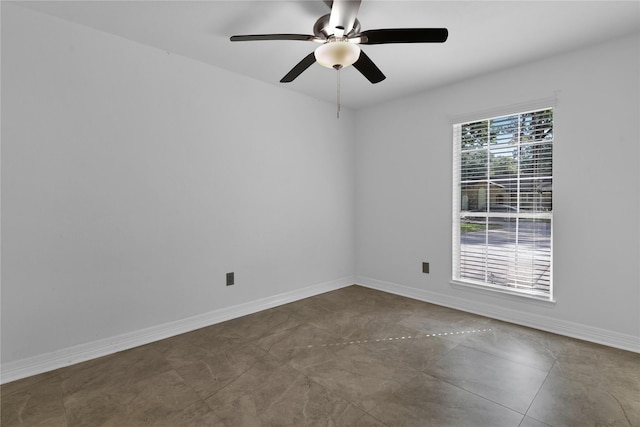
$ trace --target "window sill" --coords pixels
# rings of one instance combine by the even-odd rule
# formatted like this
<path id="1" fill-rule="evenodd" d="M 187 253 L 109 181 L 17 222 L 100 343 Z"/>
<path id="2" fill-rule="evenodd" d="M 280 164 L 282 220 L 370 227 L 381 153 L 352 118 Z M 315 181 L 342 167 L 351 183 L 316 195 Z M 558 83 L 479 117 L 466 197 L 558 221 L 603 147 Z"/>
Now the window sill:
<path id="1" fill-rule="evenodd" d="M 486 295 L 507 297 L 508 299 L 519 300 L 528 302 L 541 303 L 545 305 L 555 305 L 556 300 L 550 297 L 539 295 L 533 295 L 492 286 L 486 285 L 481 285 L 455 280 L 451 280 L 450 283 L 454 288 L 467 291 L 470 291 Z"/>

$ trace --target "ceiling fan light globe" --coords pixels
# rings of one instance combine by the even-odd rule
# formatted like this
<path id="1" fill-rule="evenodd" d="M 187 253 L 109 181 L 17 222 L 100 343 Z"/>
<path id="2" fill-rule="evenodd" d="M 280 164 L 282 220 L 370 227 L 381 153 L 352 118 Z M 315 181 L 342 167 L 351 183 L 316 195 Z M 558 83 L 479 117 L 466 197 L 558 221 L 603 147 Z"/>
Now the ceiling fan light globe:
<path id="1" fill-rule="evenodd" d="M 337 69 L 347 67 L 357 61 L 360 55 L 360 48 L 355 44 L 345 41 L 330 41 L 316 48 L 314 53 L 317 62 L 324 67 Z"/>

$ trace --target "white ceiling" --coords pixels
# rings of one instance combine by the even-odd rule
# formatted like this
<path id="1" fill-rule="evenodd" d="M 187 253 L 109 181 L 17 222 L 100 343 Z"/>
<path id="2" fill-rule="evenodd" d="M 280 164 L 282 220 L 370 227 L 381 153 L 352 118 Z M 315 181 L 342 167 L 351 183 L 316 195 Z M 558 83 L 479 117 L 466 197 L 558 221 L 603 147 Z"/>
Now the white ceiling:
<path id="1" fill-rule="evenodd" d="M 358 15 L 363 30 L 386 28 L 419 27 L 445 27 L 449 29 L 449 38 L 445 44 L 397 44 L 362 46 L 364 50 L 388 78 L 374 86 L 352 67 L 343 69 L 341 76 L 341 101 L 344 106 L 359 108 L 492 71 L 521 64 L 558 53 L 640 31 L 640 1 L 393 1 L 363 0 Z M 322 0 L 278 1 L 113 1 L 22 1 L 21 5 L 170 52 L 188 57 L 320 99 L 335 103 L 336 93 L 336 72 L 314 64 L 292 83 L 282 84 L 278 80 L 318 45 L 310 42 L 279 41 L 229 42 L 229 36 L 236 34 L 284 33 L 313 34 L 312 27 L 317 18 L 330 11 Z"/>

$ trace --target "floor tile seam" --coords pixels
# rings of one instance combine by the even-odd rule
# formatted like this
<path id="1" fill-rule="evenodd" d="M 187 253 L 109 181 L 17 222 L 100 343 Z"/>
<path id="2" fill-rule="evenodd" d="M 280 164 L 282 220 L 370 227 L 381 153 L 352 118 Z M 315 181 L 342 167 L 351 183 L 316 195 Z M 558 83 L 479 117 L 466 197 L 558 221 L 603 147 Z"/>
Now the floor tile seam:
<path id="1" fill-rule="evenodd" d="M 555 376 L 561 377 L 566 380 L 579 383 L 583 385 L 587 385 L 584 382 L 577 378 L 576 378 L 575 374 L 578 373 L 587 375 L 587 372 L 579 368 L 577 371 L 571 371 L 570 366 L 568 371 L 566 365 L 572 365 L 572 363 L 560 360 L 556 360 L 550 370 L 550 374 L 553 370 Z M 599 380 L 595 386 L 599 388 L 604 388 L 602 386 L 602 382 L 605 378 L 599 373 L 593 372 L 589 372 L 588 375 L 593 378 L 598 378 Z M 590 367 L 588 371 L 593 371 Z"/>
<path id="2" fill-rule="evenodd" d="M 289 358 L 288 360 L 287 355 L 281 356 L 283 355 L 275 354 L 271 353 L 271 346 L 268 351 L 258 346 L 256 346 L 257 348 L 266 353 L 265 355 L 260 358 L 264 359 L 269 356 L 272 357 L 282 364 L 286 364 L 287 366 L 297 370 L 294 366 L 289 363 Z"/>
<path id="3" fill-rule="evenodd" d="M 144 378 L 137 379 L 134 381 L 127 384 L 127 386 L 133 388 L 135 394 L 131 397 L 130 402 L 125 404 L 126 407 L 137 398 L 144 393 L 144 388 L 137 389 L 137 385 L 153 377 L 163 375 L 168 373 L 172 373 L 179 377 L 179 378 L 184 384 L 188 386 L 188 384 L 182 377 L 176 369 L 172 368 L 171 369 L 164 371 L 148 376 Z"/>
<path id="4" fill-rule="evenodd" d="M 539 423 L 545 426 L 552 427 L 554 427 L 553 426 L 549 424 L 531 416 L 525 414 L 518 427 L 522 427 L 527 418 L 534 420 Z"/>
<path id="5" fill-rule="evenodd" d="M 287 331 L 294 328 L 298 327 L 301 323 L 282 329 L 277 329 L 283 325 L 292 318 L 293 314 L 287 314 L 286 319 L 269 328 L 265 331 L 259 334 L 253 338 L 248 339 L 249 342 L 258 340 L 270 335 L 274 335 L 274 331 Z M 293 319 L 299 323 L 299 319 Z"/>
<path id="6" fill-rule="evenodd" d="M 536 393 L 532 399 L 526 411 L 525 412 L 525 417 L 528 417 L 527 416 L 543 423 L 543 424 L 547 424 L 547 423 L 534 417 L 530 415 L 529 416 L 529 412 L 533 406 L 536 400 L 540 394 L 544 386 L 550 377 L 551 376 L 551 372 L 555 366 L 557 362 L 557 359 L 553 364 L 546 376 L 545 378 L 540 385 Z"/>
<path id="7" fill-rule="evenodd" d="M 424 368 L 420 370 L 423 374 L 426 374 L 432 376 L 434 376 L 427 372 L 427 368 L 428 369 L 442 360 L 450 354 L 448 353 L 450 353 L 457 348 L 463 344 L 459 343 L 455 345 L 450 349 L 446 351 L 441 355 L 428 362 Z"/>
<path id="8" fill-rule="evenodd" d="M 292 335 L 287 335 L 282 338 L 282 340 L 277 341 L 270 345 L 268 349 L 263 348 L 256 344 L 251 344 L 254 346 L 269 355 L 273 357 L 282 362 L 286 363 L 290 366 L 295 369 L 292 365 L 288 364 L 289 360 L 286 356 L 282 356 L 277 354 L 271 353 L 271 351 L 274 345 L 279 344 L 287 339 Z M 286 350 L 306 349 L 310 348 L 309 345 L 305 345 L 301 346 L 288 346 Z M 309 325 L 317 329 L 321 329 L 313 326 Z M 327 332 L 322 329 L 320 330 L 323 332 Z M 263 357 L 267 357 L 266 355 Z M 335 339 L 338 340 L 338 338 Z"/>
<path id="9" fill-rule="evenodd" d="M 559 366 L 563 361 L 557 361 L 553 366 L 554 369 L 557 363 L 558 367 L 553 376 L 561 377 L 564 380 L 579 384 L 582 386 L 591 390 L 596 390 L 610 395 L 614 400 L 618 400 L 611 391 L 611 385 L 617 383 L 611 378 L 606 376 L 602 376 L 598 373 L 591 373 L 590 375 L 591 381 L 584 381 L 574 376 L 570 373 L 564 372 Z M 628 388 L 624 386 L 624 390 L 628 390 Z M 597 380 L 592 379 L 597 377 Z"/>
<path id="10" fill-rule="evenodd" d="M 220 423 L 221 423 L 226 427 L 235 427 L 235 426 L 227 424 L 223 418 L 216 412 L 214 408 L 213 408 L 205 401 L 203 401 L 204 405 L 213 413 Z"/>
<path id="11" fill-rule="evenodd" d="M 544 337 L 544 338 L 541 343 L 542 344 L 542 348 L 545 350 L 545 354 L 549 355 L 554 361 L 555 362 L 551 365 L 553 366 L 559 359 L 560 361 L 561 354 L 556 350 L 554 350 L 553 346 L 549 337 Z M 557 337 L 562 337 L 558 335 Z M 547 333 L 545 334 L 549 334 L 551 333 Z"/>
<path id="12" fill-rule="evenodd" d="M 284 360 L 274 355 L 272 355 L 286 364 L 286 366 L 294 370 L 309 380 L 313 382 L 325 390 L 331 393 L 331 390 L 317 381 L 312 378 L 307 372 L 296 367 L 291 364 L 289 360 Z M 404 366 L 411 370 L 416 372 L 416 374 L 406 381 L 402 383 L 399 383 L 399 388 L 407 384 L 423 373 L 421 371 L 407 365 L 403 363 L 403 367 Z M 352 404 L 379 421 L 381 421 L 377 418 L 372 415 L 363 407 L 356 402 L 354 402 L 341 395 L 340 394 L 340 398 Z M 378 357 L 382 356 L 382 358 L 395 363 L 399 363 L 399 362 L 386 356 L 380 355 L 373 353 Z M 366 349 L 360 346 L 358 346 L 368 353 L 372 353 L 371 350 Z M 385 423 L 382 424 L 386 425 Z"/>
<path id="13" fill-rule="evenodd" d="M 498 321 L 496 325 L 492 327 L 493 330 L 502 332 L 510 337 L 516 336 L 517 341 L 525 340 L 530 341 L 535 341 L 537 347 L 543 348 L 547 354 L 555 360 L 557 356 L 551 347 L 548 338 L 541 334 L 539 330 L 532 329 L 531 331 L 515 330 L 510 330 L 510 326 L 517 326 L 523 329 L 527 329 L 526 327 L 515 324 L 510 324 L 506 327 L 502 325 L 508 322 Z"/>
<path id="14" fill-rule="evenodd" d="M 415 372 L 415 375 L 410 376 L 406 381 L 396 381 L 397 385 L 398 383 L 397 389 L 400 389 L 423 374 L 422 372 L 414 368 L 409 367 L 410 370 Z M 325 389 L 332 391 L 333 389 L 327 387 L 319 383 L 311 377 L 308 373 L 303 371 L 299 371 L 298 369 L 294 368 L 313 381 L 321 386 Z M 341 398 L 353 404 L 364 411 L 369 413 L 364 406 L 361 406 L 358 402 L 354 402 L 339 394 Z"/>
<path id="15" fill-rule="evenodd" d="M 208 408 L 221 420 L 222 420 L 218 414 L 207 404 L 206 400 L 210 398 L 213 394 L 209 396 L 203 398 L 199 392 L 176 370 L 176 373 L 188 388 L 198 397 L 195 401 L 190 403 L 191 404 L 186 407 L 188 407 L 194 404 L 198 401 L 202 403 Z"/>
<path id="16" fill-rule="evenodd" d="M 195 407 L 198 403 L 203 404 L 206 409 L 210 410 L 206 413 L 212 413 L 218 420 L 221 423 L 226 427 L 235 427 L 233 426 L 228 426 L 217 413 L 214 412 L 206 402 L 203 399 L 199 398 L 197 400 L 191 403 L 182 409 L 173 413 L 168 416 L 167 421 L 174 421 L 175 418 L 183 415 L 186 410 L 192 407 Z M 159 424 L 162 426 L 168 425 L 164 423 Z M 152 426 L 156 426 L 155 422 Z M 175 425 L 175 427 L 179 427 L 179 425 Z"/>
<path id="17" fill-rule="evenodd" d="M 242 371 L 243 372 L 239 375 L 243 375 L 253 367 L 256 363 L 261 362 L 269 357 L 276 357 L 263 349 L 259 346 L 254 343 L 249 343 L 248 346 L 250 346 L 257 350 L 261 353 L 253 363 L 247 369 Z"/>
<path id="18" fill-rule="evenodd" d="M 112 360 L 122 359 L 124 353 L 136 350 L 151 344 L 146 344 L 112 354 L 104 357 L 114 358 L 105 361 L 90 365 L 75 372 L 66 377 L 61 377 L 61 384 L 75 376 L 90 370 L 97 371 L 101 370 L 101 365 Z M 165 354 L 158 350 L 151 348 L 153 352 L 157 353 L 156 358 L 151 360 L 159 360 L 167 364 L 167 369 L 159 372 L 153 371 L 141 377 L 142 378 L 147 378 L 150 376 L 165 372 L 174 368 L 168 362 Z M 148 365 L 148 357 L 146 356 L 136 360 L 140 366 L 144 367 Z M 70 369 L 84 363 L 91 362 L 96 359 L 78 363 L 61 369 Z M 116 366 L 117 370 L 123 367 L 121 366 Z M 131 363 L 125 366 L 132 366 Z"/>
<path id="19" fill-rule="evenodd" d="M 603 377 L 603 378 L 610 377 L 610 373 L 620 369 L 636 369 L 638 378 L 640 381 L 640 364 L 636 367 L 628 367 L 613 363 L 609 364 L 605 361 L 595 360 L 583 363 L 567 360 L 559 357 L 556 361 L 558 365 L 557 369 L 562 376 L 564 371 L 566 373 L 566 368 L 571 366 L 578 367 L 589 367 L 589 371 L 591 366 L 598 364 L 599 370 L 590 375 L 597 375 Z"/>
<path id="20" fill-rule="evenodd" d="M 270 401 L 267 407 L 261 410 L 266 413 L 272 407 L 277 404 L 281 402 L 289 391 L 290 390 L 299 383 L 300 380 L 304 381 L 305 380 L 311 380 L 303 375 L 297 375 L 286 388 L 284 391 L 280 392 L 280 396 L 274 400 Z"/>
<path id="21" fill-rule="evenodd" d="M 417 377 L 422 373 L 424 373 L 422 370 L 418 369 L 411 365 L 403 361 L 386 355 L 367 348 L 360 344 L 354 344 L 359 347 L 365 351 L 372 354 L 376 357 L 381 358 L 384 360 L 390 361 L 396 364 L 401 364 L 405 368 L 412 371 L 416 372 L 416 375 L 412 377 L 406 381 L 399 383 L 401 388 Z"/>
<path id="22" fill-rule="evenodd" d="M 264 348 L 257 345 L 256 346 L 266 353 L 270 354 L 274 357 L 279 360 L 283 360 L 278 355 L 271 352 L 274 346 L 280 344 L 289 338 L 292 335 L 286 335 L 282 337 L 282 338 L 275 341 L 268 346 L 268 348 Z M 294 348 L 295 350 L 295 347 L 291 347 Z"/>
<path id="23" fill-rule="evenodd" d="M 587 392 L 594 393 L 600 393 L 605 394 L 615 401 L 617 405 L 627 421 L 628 425 L 634 425 L 628 417 L 627 410 L 631 408 L 620 401 L 616 395 L 617 393 L 612 391 L 609 385 L 603 385 L 602 380 L 597 383 L 581 381 L 581 380 L 562 373 L 563 372 L 558 372 L 556 375 L 561 378 L 572 383 L 571 388 L 573 389 L 576 387 L 572 384 L 577 384 L 581 387 L 585 388 Z M 629 391 L 625 386 L 625 391 L 622 393 Z"/>
<path id="24" fill-rule="evenodd" d="M 300 328 L 305 327 L 307 327 L 317 329 L 325 333 L 331 337 L 331 339 L 335 339 L 336 341 L 340 340 L 344 340 L 348 339 L 344 337 L 339 335 L 334 331 L 312 323 L 308 322 L 304 322 L 297 326 Z"/>
<path id="25" fill-rule="evenodd" d="M 286 366 L 294 371 L 298 374 L 289 386 L 287 390 L 294 386 L 300 380 L 305 380 L 310 382 L 321 388 L 323 390 L 328 394 L 334 393 L 329 389 L 316 381 L 304 372 L 291 365 L 289 362 L 278 358 L 278 360 L 282 361 Z M 227 426 L 223 419 L 207 401 L 212 397 L 230 385 L 241 377 L 246 371 L 231 382 L 215 392 L 206 398 L 202 400 L 209 409 Z M 340 395 L 340 399 L 353 406 L 359 409 L 364 413 L 379 421 L 382 425 L 390 427 L 387 424 L 382 422 L 372 415 L 362 407 L 356 403 Z M 271 403 L 269 406 L 271 406 L 279 401 L 278 400 Z M 282 394 L 281 398 L 283 398 L 285 393 Z M 255 365 L 258 361 L 251 365 Z"/>
<path id="26" fill-rule="evenodd" d="M 218 390 L 217 392 L 206 398 L 202 399 L 202 401 L 207 408 L 217 417 L 219 421 L 223 423 L 225 427 L 234 427 L 236 426 L 231 426 L 225 422 L 224 418 L 218 413 L 214 407 L 207 402 L 213 396 L 220 390 Z"/>
<path id="27" fill-rule="evenodd" d="M 542 373 L 549 374 L 553 366 L 555 366 L 556 361 L 552 364 L 549 370 L 542 369 L 538 367 L 525 363 L 508 358 L 498 354 L 492 353 L 483 349 L 474 347 L 460 343 L 460 345 L 469 349 L 476 351 L 481 352 L 487 355 L 501 359 L 505 361 L 513 363 L 529 368 L 534 369 Z"/>
<path id="28" fill-rule="evenodd" d="M 303 368 L 299 368 L 290 363 L 290 359 L 285 359 L 280 357 L 276 355 L 269 354 L 282 363 L 287 367 L 302 375 L 311 381 L 318 385 L 324 389 L 329 390 L 323 385 L 316 381 L 303 369 L 307 369 L 310 367 L 320 366 L 328 363 L 325 361 L 319 364 L 308 365 Z M 352 404 L 353 402 L 348 401 Z"/>
<path id="29" fill-rule="evenodd" d="M 168 373 L 173 372 L 178 378 L 187 388 L 193 392 L 194 400 L 187 400 L 185 405 L 175 412 L 178 413 L 185 410 L 194 405 L 198 402 L 204 402 L 196 390 L 194 390 L 186 380 L 182 376 L 176 369 L 165 372 Z M 125 407 L 129 407 L 130 403 L 134 401 L 139 396 L 145 392 L 144 388 L 137 392 L 135 396 L 131 400 L 131 402 L 126 404 Z M 165 373 L 161 373 L 157 375 L 161 375 Z"/>
<path id="30" fill-rule="evenodd" d="M 333 337 L 337 340 L 344 340 L 348 339 L 343 336 L 338 335 L 335 331 L 326 328 L 321 325 L 314 324 L 309 322 L 305 323 L 312 327 L 319 329 L 324 332 L 327 333 Z"/>
<path id="31" fill-rule="evenodd" d="M 67 405 L 64 400 L 64 395 L 63 397 L 63 407 L 67 424 L 67 426 L 71 426 L 72 424 L 72 420 L 77 419 L 77 417 L 74 417 L 72 413 L 71 414 L 71 410 Z"/>
<path id="32" fill-rule="evenodd" d="M 383 421 L 378 418 L 372 414 L 367 411 L 363 408 L 356 406 L 357 407 L 363 411 L 364 413 L 378 422 L 383 426 L 388 427 L 395 427 L 392 425 L 390 425 Z M 362 418 L 361 416 L 360 420 Z"/>
<path id="33" fill-rule="evenodd" d="M 354 343 L 356 344 L 349 344 L 355 346 L 361 349 L 367 353 L 371 354 L 377 358 L 382 359 L 383 362 L 387 361 L 391 362 L 395 364 L 400 364 L 404 367 L 416 373 L 417 374 L 413 376 L 408 380 L 404 382 L 398 384 L 402 387 L 410 381 L 414 379 L 422 373 L 422 371 L 404 362 L 380 353 L 375 351 L 368 348 L 362 344 Z"/>
<path id="34" fill-rule="evenodd" d="M 62 409 L 64 413 L 65 417 L 66 420 L 67 418 L 67 423 L 69 418 L 69 417 L 67 413 L 67 408 L 64 401 L 64 397 L 61 393 L 59 397 L 59 398 L 55 399 L 58 400 L 58 403 Z"/>
<path id="35" fill-rule="evenodd" d="M 526 416 L 528 411 L 531 407 L 535 399 L 542 388 L 547 379 L 551 372 L 545 374 L 545 377 L 536 391 L 536 393 L 529 403 L 526 410 L 523 412 L 517 409 L 507 406 L 506 404 L 495 401 L 487 397 L 481 395 L 458 384 L 456 384 L 445 378 L 439 376 L 433 373 L 426 371 L 422 371 L 424 373 L 456 387 L 466 391 L 484 399 L 490 401 L 513 411 Z"/>
<path id="36" fill-rule="evenodd" d="M 364 413 L 368 415 L 385 426 L 390 427 L 388 424 L 383 422 L 373 415 L 357 402 L 355 402 L 340 394 L 337 396 L 342 400 L 355 407 L 359 409 Z M 301 374 L 309 381 L 315 384 L 324 390 L 329 394 L 335 393 L 333 391 L 317 381 L 311 377 L 306 373 L 292 366 L 287 362 L 288 365 Z"/>
<path id="37" fill-rule="evenodd" d="M 446 379 L 434 375 L 429 373 L 422 373 L 429 376 L 439 381 L 443 382 L 452 386 L 467 393 L 469 393 L 475 396 L 484 400 L 500 406 L 511 411 L 523 416 L 523 418 L 527 414 L 508 406 L 503 403 L 497 402 L 487 397 L 481 395 L 473 391 L 467 389 L 457 384 L 451 382 Z"/>
<path id="38" fill-rule="evenodd" d="M 633 425 L 631 420 L 630 420 L 629 416 L 625 407 L 615 395 L 608 390 L 606 390 L 607 394 L 608 394 L 615 400 L 623 414 L 629 426 Z"/>
<path id="39" fill-rule="evenodd" d="M 421 370 L 414 367 L 394 358 L 392 358 L 384 354 L 381 354 L 366 348 L 359 344 L 354 344 L 359 347 L 368 353 L 372 354 L 376 357 L 382 359 L 382 361 L 389 361 L 395 364 L 401 364 L 405 368 L 416 373 L 412 376 L 409 379 L 403 382 L 398 382 L 400 388 L 402 387 L 410 382 L 423 373 Z"/>
<path id="40" fill-rule="evenodd" d="M 301 317 L 296 315 L 296 313 L 289 315 L 300 324 L 293 327 L 303 327 L 305 326 L 319 329 L 330 334 L 331 336 L 336 337 L 337 340 L 341 338 L 337 335 L 336 335 L 334 331 L 327 329 L 312 322 L 315 318 L 310 321 Z M 292 329 L 293 328 L 288 328 L 284 330 Z M 322 326 L 322 322 L 317 322 L 320 323 Z"/>
<path id="41" fill-rule="evenodd" d="M 361 343 L 362 340 L 356 340 L 356 342 L 349 345 L 355 345 L 364 350 L 371 353 L 376 355 L 376 357 L 381 357 L 387 360 L 391 360 L 395 363 L 400 363 L 406 367 L 419 373 L 426 373 L 425 370 L 433 364 L 438 362 L 453 350 L 458 347 L 462 343 L 455 343 L 455 341 L 450 339 L 446 337 L 437 337 L 456 344 L 450 349 L 438 357 L 428 362 L 425 368 L 419 369 L 399 359 L 397 359 L 381 353 L 368 347 L 368 344 L 375 344 L 376 338 L 365 340 Z M 419 333 L 415 335 L 426 335 L 423 333 Z M 461 341 L 466 341 L 466 337 Z"/>
<path id="42" fill-rule="evenodd" d="M 366 350 L 372 352 L 378 356 L 386 357 L 387 359 L 391 360 L 395 363 L 397 363 L 401 364 L 406 368 L 417 371 L 419 375 L 421 373 L 426 373 L 421 369 L 417 368 L 414 366 L 398 358 L 394 358 L 380 353 L 374 350 Z M 430 366 L 432 362 L 428 362 L 426 366 Z M 401 384 L 405 386 L 406 383 Z M 415 377 L 411 378 L 414 379 Z"/>
<path id="43" fill-rule="evenodd" d="M 242 377 L 258 363 L 262 361 L 266 358 L 266 353 L 265 355 L 256 360 L 246 369 L 241 372 L 241 373 L 226 384 L 212 393 L 206 396 L 201 398 L 211 409 L 215 414 L 215 409 L 208 405 L 207 400 L 211 399 L 214 396 L 238 381 Z M 196 392 L 198 395 L 200 394 Z"/>

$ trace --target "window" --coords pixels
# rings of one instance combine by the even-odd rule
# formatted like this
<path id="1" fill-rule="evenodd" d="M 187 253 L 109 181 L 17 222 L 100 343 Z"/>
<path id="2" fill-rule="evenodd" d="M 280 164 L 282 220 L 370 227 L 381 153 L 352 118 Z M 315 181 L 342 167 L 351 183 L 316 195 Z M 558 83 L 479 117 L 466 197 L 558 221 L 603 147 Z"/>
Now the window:
<path id="1" fill-rule="evenodd" d="M 453 248 L 453 281 L 546 299 L 552 299 L 552 162 L 553 140 L 553 108 L 537 110 L 457 124 L 453 126 L 454 165 Z"/>

